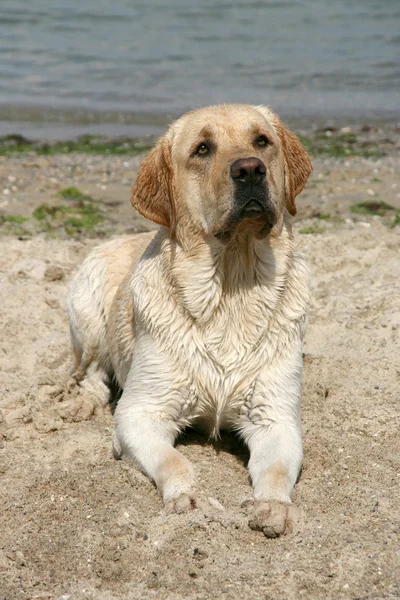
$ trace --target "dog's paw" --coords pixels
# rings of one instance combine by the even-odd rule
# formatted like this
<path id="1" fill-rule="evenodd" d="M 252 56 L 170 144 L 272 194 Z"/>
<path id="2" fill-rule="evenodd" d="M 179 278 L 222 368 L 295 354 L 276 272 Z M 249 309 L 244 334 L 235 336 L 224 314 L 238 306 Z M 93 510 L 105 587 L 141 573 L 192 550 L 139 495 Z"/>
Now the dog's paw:
<path id="1" fill-rule="evenodd" d="M 165 511 L 169 514 L 175 513 L 176 514 L 181 514 L 198 509 L 205 513 L 206 513 L 213 509 L 220 511 L 225 511 L 224 507 L 215 499 L 210 497 L 206 497 L 202 494 L 192 492 L 190 493 L 184 493 L 165 503 Z"/>
<path id="2" fill-rule="evenodd" d="M 254 501 L 246 504 L 254 505 L 248 522 L 250 529 L 258 531 L 262 531 L 267 538 L 275 538 L 285 534 L 292 533 L 295 525 L 300 519 L 300 510 L 291 504 L 287 504 L 274 500 L 268 501 Z"/>

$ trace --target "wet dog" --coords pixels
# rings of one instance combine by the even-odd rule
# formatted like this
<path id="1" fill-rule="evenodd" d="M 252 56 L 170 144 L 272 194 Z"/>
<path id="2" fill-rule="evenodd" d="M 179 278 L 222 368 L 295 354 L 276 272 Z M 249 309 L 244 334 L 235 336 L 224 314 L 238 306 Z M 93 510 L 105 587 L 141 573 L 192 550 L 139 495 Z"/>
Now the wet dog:
<path id="1" fill-rule="evenodd" d="M 187 427 L 200 426 L 216 437 L 224 428 L 238 432 L 250 450 L 249 470 L 255 495 L 249 525 L 273 538 L 291 529 L 294 512 L 290 496 L 302 464 L 301 407 L 302 369 L 302 344 L 309 298 L 308 272 L 304 260 L 295 250 L 290 216 L 296 213 L 295 198 L 302 190 L 311 171 L 310 159 L 298 140 L 269 108 L 240 105 L 222 105 L 195 110 L 175 121 L 143 162 L 132 190 L 132 204 L 142 215 L 160 225 L 159 232 L 115 239 L 95 249 L 86 260 L 69 288 L 68 306 L 77 380 L 90 382 L 106 402 L 110 380 L 115 377 L 123 392 L 115 413 L 114 455 L 134 458 L 145 473 L 155 481 L 168 511 L 182 512 L 197 507 L 200 495 L 191 463 L 173 447 L 178 434 Z"/>

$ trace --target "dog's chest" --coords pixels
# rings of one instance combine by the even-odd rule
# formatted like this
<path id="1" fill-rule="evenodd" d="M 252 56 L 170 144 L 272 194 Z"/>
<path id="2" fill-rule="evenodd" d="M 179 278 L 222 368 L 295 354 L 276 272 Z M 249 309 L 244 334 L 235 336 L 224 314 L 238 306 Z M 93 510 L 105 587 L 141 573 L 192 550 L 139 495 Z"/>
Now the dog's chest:
<path id="1" fill-rule="evenodd" d="M 260 342 L 265 340 L 271 321 L 276 320 L 276 305 L 282 293 L 278 286 L 254 285 L 250 288 L 241 290 L 237 289 L 222 294 L 218 285 L 209 284 L 202 287 L 197 287 L 184 296 L 177 295 L 164 281 L 157 286 L 136 286 L 136 307 L 145 326 L 158 341 L 163 352 L 166 352 L 180 370 L 192 378 L 201 380 L 210 393 L 229 388 L 230 377 L 245 377 L 248 372 L 254 373 L 254 363 L 260 360 Z"/>
<path id="2" fill-rule="evenodd" d="M 202 342 L 210 355 L 210 359 L 222 366 L 225 371 L 235 368 L 240 369 L 244 367 L 243 360 L 259 342 L 260 337 L 266 330 L 269 318 L 269 311 L 260 289 L 247 294 L 238 294 L 223 298 L 213 316 L 207 323 L 199 325 L 198 330 L 201 336 Z"/>
<path id="3" fill-rule="evenodd" d="M 265 374 L 276 359 L 277 354 L 287 351 L 291 337 L 298 336 L 297 317 L 292 310 L 288 312 L 286 304 L 292 306 L 294 300 L 288 292 L 284 276 L 275 276 L 250 286 L 238 286 L 230 292 L 211 279 L 203 279 L 201 287 L 195 277 L 195 285 L 179 288 L 173 287 L 167 278 L 161 279 L 154 285 L 155 278 L 150 278 L 148 268 L 135 287 L 135 299 L 136 319 L 151 337 L 161 355 L 165 357 L 165 365 L 174 381 L 173 388 L 181 390 L 182 398 L 183 419 L 205 419 L 215 431 L 226 424 L 234 422 L 245 402 L 253 393 L 261 372 Z M 303 305 L 298 307 L 299 318 L 304 311 Z"/>
<path id="4" fill-rule="evenodd" d="M 232 422 L 248 396 L 252 395 L 259 371 L 263 368 L 273 352 L 275 332 L 269 329 L 272 312 L 267 306 L 261 290 L 253 290 L 251 294 L 229 296 L 223 300 L 207 323 L 193 323 L 188 319 L 185 324 L 185 352 L 174 352 L 175 344 L 170 346 L 170 351 L 174 356 L 174 361 L 183 377 L 189 384 L 194 398 L 193 411 L 200 417 L 206 415 L 208 420 L 220 426 L 227 422 Z"/>

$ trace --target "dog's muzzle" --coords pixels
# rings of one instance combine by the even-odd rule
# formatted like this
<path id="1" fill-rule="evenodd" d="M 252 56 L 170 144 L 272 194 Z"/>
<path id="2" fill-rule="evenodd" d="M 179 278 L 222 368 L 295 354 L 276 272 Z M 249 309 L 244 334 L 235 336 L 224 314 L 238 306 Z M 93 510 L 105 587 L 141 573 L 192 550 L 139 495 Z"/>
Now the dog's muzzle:
<path id="1" fill-rule="evenodd" d="M 234 204 L 232 218 L 233 223 L 245 219 L 251 219 L 263 217 L 272 224 L 275 220 L 275 213 L 269 199 L 269 195 L 268 184 L 266 176 L 267 170 L 265 164 L 261 159 L 254 157 L 235 160 L 230 166 L 230 176 L 234 184 Z"/>

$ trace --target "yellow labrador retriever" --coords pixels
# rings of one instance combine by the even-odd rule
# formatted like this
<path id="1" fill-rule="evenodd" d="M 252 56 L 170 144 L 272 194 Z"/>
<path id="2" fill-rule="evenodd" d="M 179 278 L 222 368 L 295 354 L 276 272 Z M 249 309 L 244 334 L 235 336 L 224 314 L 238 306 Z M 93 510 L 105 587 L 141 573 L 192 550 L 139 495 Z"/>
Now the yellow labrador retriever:
<path id="1" fill-rule="evenodd" d="M 109 382 L 113 376 L 124 391 L 115 412 L 114 454 L 133 459 L 157 485 L 168 511 L 183 512 L 199 505 L 199 493 L 191 463 L 173 447 L 177 436 L 185 427 L 200 425 L 216 437 L 223 428 L 238 432 L 250 449 L 249 471 L 255 493 L 249 527 L 263 531 L 267 537 L 275 537 L 291 529 L 295 512 L 290 496 L 302 464 L 301 407 L 302 369 L 302 344 L 309 298 L 308 272 L 302 257 L 295 251 L 290 216 L 296 213 L 295 197 L 301 192 L 312 169 L 309 157 L 294 134 L 287 130 L 269 108 L 240 105 L 223 105 L 203 108 L 184 115 L 172 125 L 143 162 L 132 190 L 132 204 L 142 215 L 160 225 L 159 233 L 119 238 L 97 248 L 89 255 L 69 288 L 68 307 L 77 379 L 96 388 L 106 402 Z"/>

